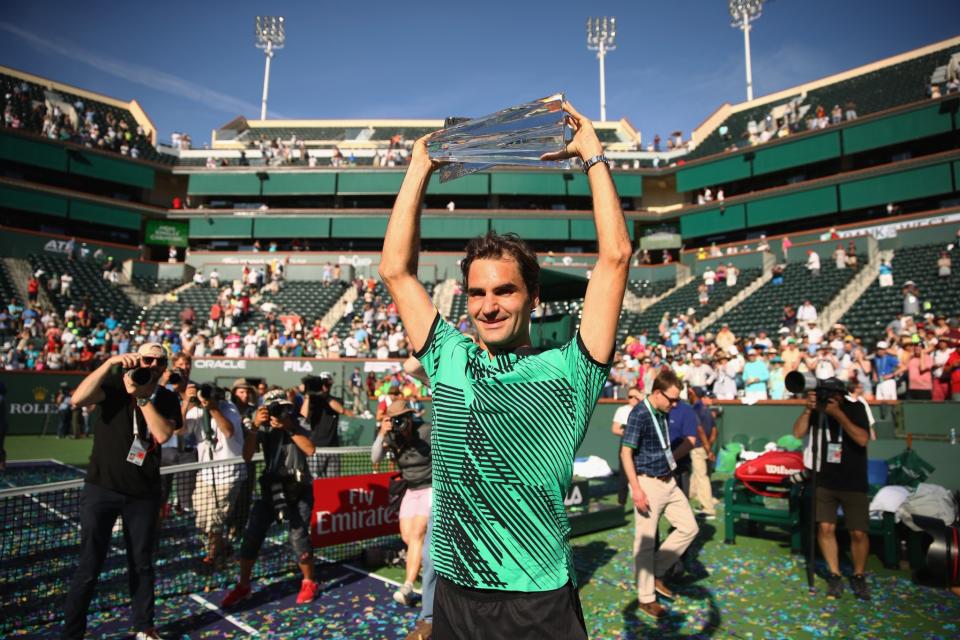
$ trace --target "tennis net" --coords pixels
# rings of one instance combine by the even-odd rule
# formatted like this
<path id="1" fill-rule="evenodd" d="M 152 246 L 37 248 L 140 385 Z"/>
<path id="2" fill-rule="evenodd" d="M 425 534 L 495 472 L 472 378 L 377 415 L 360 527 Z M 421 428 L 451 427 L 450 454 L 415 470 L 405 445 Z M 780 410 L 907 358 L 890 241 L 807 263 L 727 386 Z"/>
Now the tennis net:
<path id="1" fill-rule="evenodd" d="M 154 557 L 157 597 L 221 589 L 236 581 L 235 552 L 239 550 L 250 507 L 262 492 L 258 479 L 265 465 L 260 453 L 248 464 L 241 459 L 170 466 L 160 469 L 167 501 L 161 511 Z M 0 490 L 0 637 L 10 637 L 14 631 L 58 620 L 79 554 L 80 530 L 80 503 L 84 480 L 69 481 Z M 97 611 L 129 603 L 126 551 L 121 521 L 118 517 L 91 611 Z M 395 470 L 389 459 L 376 466 L 371 463 L 369 446 L 319 449 L 308 460 L 313 478 L 347 476 Z M 286 527 L 274 522 L 260 551 L 254 571 L 254 578 L 280 575 L 296 569 Z M 359 556 L 366 547 L 397 547 L 400 537 L 393 535 L 322 548 L 316 554 L 325 560 L 338 561 Z"/>

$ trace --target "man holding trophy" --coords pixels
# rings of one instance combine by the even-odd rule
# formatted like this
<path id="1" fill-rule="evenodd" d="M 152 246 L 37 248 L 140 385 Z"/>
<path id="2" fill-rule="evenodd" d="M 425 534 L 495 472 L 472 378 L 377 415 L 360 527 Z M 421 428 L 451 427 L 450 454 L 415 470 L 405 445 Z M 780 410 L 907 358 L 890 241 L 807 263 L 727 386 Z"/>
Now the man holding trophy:
<path id="1" fill-rule="evenodd" d="M 430 552 L 437 574 L 433 633 L 441 638 L 587 638 L 568 538 L 570 530 L 562 500 L 572 478 L 572 461 L 608 374 L 631 254 L 631 245 L 616 189 L 592 123 L 557 95 L 458 125 L 418 140 L 386 230 L 380 272 L 433 389 L 434 526 Z M 539 265 L 532 249 L 516 235 L 492 232 L 469 242 L 461 266 L 470 317 L 479 337 L 477 345 L 440 316 L 417 276 L 420 208 L 431 176 L 439 167 L 442 181 L 498 164 L 539 164 L 569 168 L 579 158 L 591 187 L 599 255 L 585 295 L 581 325 L 576 336 L 563 346 L 537 353 L 531 348 L 530 315 L 539 302 Z"/>

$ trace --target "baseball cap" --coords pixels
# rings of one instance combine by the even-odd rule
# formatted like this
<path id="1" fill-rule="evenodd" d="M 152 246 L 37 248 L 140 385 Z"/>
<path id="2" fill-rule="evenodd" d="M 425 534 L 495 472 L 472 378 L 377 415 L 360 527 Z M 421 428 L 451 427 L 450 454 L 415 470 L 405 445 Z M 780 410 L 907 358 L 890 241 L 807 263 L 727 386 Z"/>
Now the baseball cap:
<path id="1" fill-rule="evenodd" d="M 288 404 L 292 404 L 287 397 L 286 392 L 281 389 L 275 389 L 267 392 L 263 397 L 263 405 L 268 406 L 273 403 L 276 402 Z"/>
<path id="2" fill-rule="evenodd" d="M 885 349 L 889 348 L 889 344 L 885 341 L 879 341 L 876 345 L 878 349 Z"/>
<path id="3" fill-rule="evenodd" d="M 138 348 L 137 354 L 143 356 L 148 356 L 160 358 L 167 358 L 167 353 L 165 349 L 161 344 L 153 342 L 146 342 Z"/>

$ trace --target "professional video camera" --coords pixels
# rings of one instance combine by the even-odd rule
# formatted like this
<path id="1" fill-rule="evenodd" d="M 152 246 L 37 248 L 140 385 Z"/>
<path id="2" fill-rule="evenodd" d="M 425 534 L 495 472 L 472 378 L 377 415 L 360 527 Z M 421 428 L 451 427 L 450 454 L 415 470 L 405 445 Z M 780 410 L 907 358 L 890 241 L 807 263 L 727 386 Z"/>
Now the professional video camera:
<path id="1" fill-rule="evenodd" d="M 836 378 L 818 379 L 811 372 L 802 373 L 798 371 L 794 371 L 787 374 L 784 381 L 786 389 L 794 394 L 804 395 L 811 391 L 816 391 L 817 403 L 824 404 L 833 396 L 838 395 L 842 396 L 846 394 L 846 387 L 843 382 Z"/>
<path id="2" fill-rule="evenodd" d="M 327 372 L 323 372 L 318 376 L 314 376 L 310 375 L 306 376 L 301 380 L 304 386 L 305 393 L 312 394 L 320 393 L 324 391 L 324 387 L 332 384 L 332 375 Z"/>

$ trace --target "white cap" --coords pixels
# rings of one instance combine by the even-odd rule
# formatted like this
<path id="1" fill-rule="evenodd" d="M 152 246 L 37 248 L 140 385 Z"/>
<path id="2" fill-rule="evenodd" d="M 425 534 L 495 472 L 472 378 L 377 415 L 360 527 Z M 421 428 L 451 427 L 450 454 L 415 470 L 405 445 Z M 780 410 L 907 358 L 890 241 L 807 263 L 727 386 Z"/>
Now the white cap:
<path id="1" fill-rule="evenodd" d="M 886 349 L 890 346 L 889 345 L 886 341 L 879 341 L 876 345 L 878 349 Z"/>

